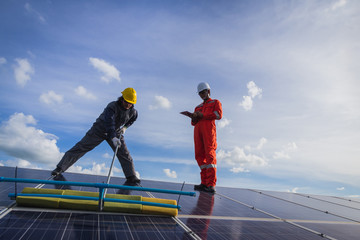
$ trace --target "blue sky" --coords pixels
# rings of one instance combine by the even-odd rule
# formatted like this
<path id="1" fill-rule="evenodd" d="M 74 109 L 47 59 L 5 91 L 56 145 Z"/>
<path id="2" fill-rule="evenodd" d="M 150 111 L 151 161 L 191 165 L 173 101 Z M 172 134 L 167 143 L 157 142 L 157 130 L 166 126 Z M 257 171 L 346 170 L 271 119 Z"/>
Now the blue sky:
<path id="1" fill-rule="evenodd" d="M 141 178 L 190 183 L 200 183 L 199 170 L 194 159 L 193 128 L 187 118 L 178 113 L 185 110 L 191 111 L 202 101 L 196 93 L 196 85 L 204 80 L 210 84 L 212 97 L 221 100 L 223 108 L 223 119 L 217 122 L 218 146 L 218 185 L 223 186 L 346 196 L 360 196 L 360 123 L 360 54 L 359 1 L 339 0 L 325 1 L 0 1 L 0 165 L 47 169 L 53 169 L 65 151 L 79 141 L 108 103 L 116 99 L 126 87 L 134 87 L 138 94 L 138 119 L 124 136 L 135 162 L 135 167 Z M 78 161 L 69 171 L 107 175 L 113 153 L 107 144 L 103 143 Z M 120 165 L 116 162 L 114 175 L 123 176 Z"/>

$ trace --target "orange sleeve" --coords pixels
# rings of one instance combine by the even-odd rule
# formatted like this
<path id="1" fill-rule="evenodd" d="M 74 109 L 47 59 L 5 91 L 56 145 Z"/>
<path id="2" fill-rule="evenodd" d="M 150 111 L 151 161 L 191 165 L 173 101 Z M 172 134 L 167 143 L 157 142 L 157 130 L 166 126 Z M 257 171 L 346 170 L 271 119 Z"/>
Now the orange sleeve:
<path id="1" fill-rule="evenodd" d="M 191 121 L 191 125 L 194 126 L 198 123 L 199 120 L 194 120 L 192 117 Z M 197 106 L 194 111 L 194 113 L 199 110 Z"/>
<path id="2" fill-rule="evenodd" d="M 222 117 L 222 106 L 220 101 L 216 100 L 215 101 L 215 105 L 213 111 L 208 113 L 204 114 L 203 119 L 210 120 L 220 120 Z"/>

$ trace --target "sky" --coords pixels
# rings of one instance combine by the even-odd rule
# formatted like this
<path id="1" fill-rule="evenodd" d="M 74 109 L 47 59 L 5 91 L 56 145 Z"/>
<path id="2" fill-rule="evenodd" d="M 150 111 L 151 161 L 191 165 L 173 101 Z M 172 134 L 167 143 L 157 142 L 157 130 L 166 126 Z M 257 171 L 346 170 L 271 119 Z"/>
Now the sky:
<path id="1" fill-rule="evenodd" d="M 125 88 L 132 87 L 137 91 L 138 100 L 135 106 L 139 114 L 138 120 L 125 132 L 125 139 L 134 161 L 136 170 L 141 179 L 199 184 L 200 180 L 199 169 L 194 158 L 193 131 L 189 118 L 178 113 L 182 111 L 192 111 L 202 101 L 195 91 L 199 82 L 208 82 L 211 87 L 211 97 L 222 102 L 223 118 L 217 122 L 217 160 L 218 186 L 352 197 L 360 196 L 360 53 L 360 2 L 355 0 L 282 1 L 248 0 L 227 1 L 177 0 L 140 1 L 97 0 L 63 1 L 49 0 L 39 1 L 7 0 L 0 3 L 0 166 L 15 166 L 28 168 L 52 170 L 66 151 L 82 138 L 109 102 L 116 100 Z M 68 171 L 82 173 L 108 175 L 113 153 L 105 141 L 75 163 Z M 113 175 L 121 177 L 125 176 L 117 160 Z"/>

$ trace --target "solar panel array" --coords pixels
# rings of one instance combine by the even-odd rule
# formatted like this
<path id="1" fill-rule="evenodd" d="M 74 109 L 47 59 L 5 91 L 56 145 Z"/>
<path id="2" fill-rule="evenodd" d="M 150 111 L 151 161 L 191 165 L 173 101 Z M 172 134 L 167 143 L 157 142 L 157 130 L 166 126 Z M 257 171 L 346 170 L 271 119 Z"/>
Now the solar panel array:
<path id="1" fill-rule="evenodd" d="M 156 216 L 129 214 L 30 208 L 18 207 L 7 195 L 15 191 L 14 183 L 0 182 L 0 239 L 107 239 L 238 239 L 360 239 L 360 201 L 355 199 L 349 199 L 337 197 L 266 191 L 233 188 L 217 187 L 217 193 L 213 195 L 208 193 L 198 192 L 196 197 L 182 196 L 160 193 L 153 193 L 138 191 L 129 191 L 109 189 L 108 193 L 128 194 L 179 200 L 181 209 L 177 217 Z M 157 188 L 175 190 L 193 191 L 193 185 L 154 181 L 142 180 L 142 187 Z M 98 182 L 106 182 L 106 177 L 102 176 L 68 173 L 64 173 L 62 177 L 58 178 L 59 181 Z M 18 169 L 17 178 L 49 179 L 50 172 L 44 170 Z M 64 188 L 85 191 L 98 191 L 94 188 L 50 185 L 36 187 L 53 188 Z M 0 167 L 0 177 L 14 177 L 15 168 Z M 124 184 L 124 178 L 111 178 L 111 184 Z M 36 186 L 32 184 L 17 183 L 16 191 L 20 192 L 25 186 Z"/>

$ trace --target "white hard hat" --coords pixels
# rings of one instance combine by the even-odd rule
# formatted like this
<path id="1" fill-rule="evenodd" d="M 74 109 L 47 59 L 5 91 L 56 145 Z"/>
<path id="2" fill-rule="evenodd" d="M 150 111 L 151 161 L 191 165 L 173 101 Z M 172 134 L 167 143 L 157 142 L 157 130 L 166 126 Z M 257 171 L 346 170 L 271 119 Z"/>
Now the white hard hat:
<path id="1" fill-rule="evenodd" d="M 197 89 L 198 93 L 199 93 L 204 90 L 206 90 L 204 89 L 210 90 L 210 88 L 209 84 L 205 82 L 202 82 L 198 84 Z"/>

